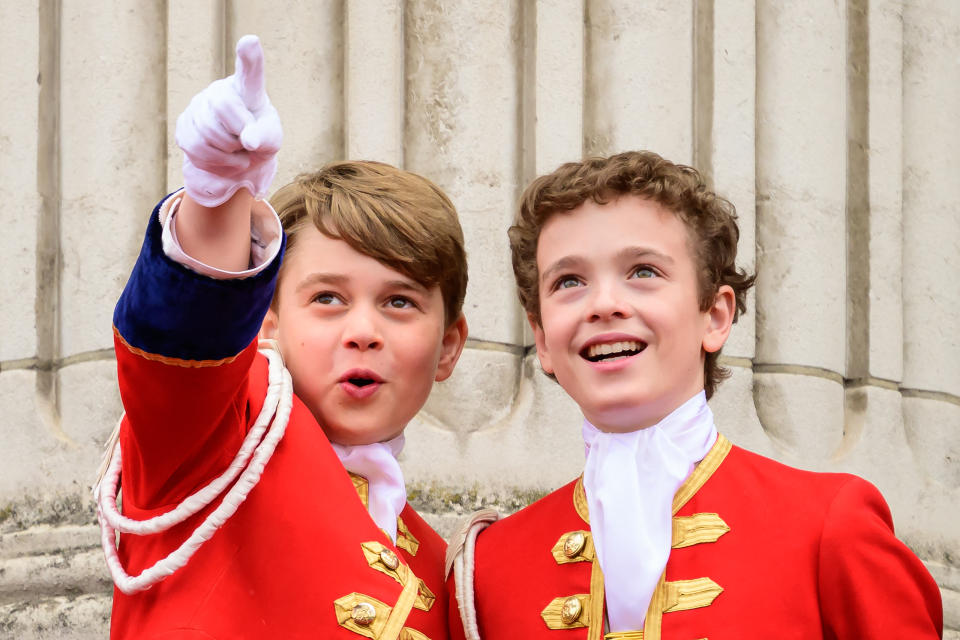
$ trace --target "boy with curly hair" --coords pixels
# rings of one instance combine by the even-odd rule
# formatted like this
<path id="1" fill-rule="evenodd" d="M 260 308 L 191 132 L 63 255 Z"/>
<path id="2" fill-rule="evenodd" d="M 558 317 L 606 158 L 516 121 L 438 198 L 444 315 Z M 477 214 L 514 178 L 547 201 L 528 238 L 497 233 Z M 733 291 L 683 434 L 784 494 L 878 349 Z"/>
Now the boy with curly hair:
<path id="1" fill-rule="evenodd" d="M 674 164 L 651 152 L 631 152 L 564 165 L 528 186 L 509 234 L 519 295 L 532 328 L 542 369 L 562 386 L 582 409 L 586 460 L 583 476 L 500 522 L 494 513 L 479 513 L 448 552 L 448 568 L 453 564 L 456 600 L 451 603 L 452 638 L 534 638 L 678 640 L 800 638 L 856 639 L 889 637 L 936 638 L 942 633 L 942 609 L 938 587 L 918 558 L 894 536 L 889 510 L 875 487 L 854 475 L 801 472 L 732 445 L 717 429 L 707 401 L 727 374 L 717 360 L 754 280 L 734 264 L 739 234 L 733 205 L 708 189 L 695 169 Z"/>

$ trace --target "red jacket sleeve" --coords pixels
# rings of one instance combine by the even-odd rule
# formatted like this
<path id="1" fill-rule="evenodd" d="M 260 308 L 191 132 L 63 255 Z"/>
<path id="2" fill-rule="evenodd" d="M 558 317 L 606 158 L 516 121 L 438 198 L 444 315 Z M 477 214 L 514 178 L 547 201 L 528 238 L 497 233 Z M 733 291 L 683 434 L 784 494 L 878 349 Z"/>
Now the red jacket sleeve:
<path id="1" fill-rule="evenodd" d="M 819 559 L 819 593 L 825 639 L 856 640 L 871 638 L 907 638 L 918 640 L 942 637 L 942 601 L 938 586 L 917 556 L 895 537 L 889 509 L 877 489 L 859 478 L 851 478 L 837 493 L 826 516 L 821 537 Z"/>
<path id="2" fill-rule="evenodd" d="M 248 399 L 248 378 L 256 353 L 256 335 L 271 300 L 280 259 L 253 277 L 237 280 L 216 280 L 196 273 L 169 259 L 163 252 L 158 212 L 163 202 L 152 213 L 140 255 L 114 312 L 114 330 L 120 392 L 126 415 L 119 434 L 123 455 L 124 511 L 136 518 L 156 509 L 166 510 L 224 470 L 231 462 L 241 444 L 253 411 L 258 411 L 263 399 Z"/>

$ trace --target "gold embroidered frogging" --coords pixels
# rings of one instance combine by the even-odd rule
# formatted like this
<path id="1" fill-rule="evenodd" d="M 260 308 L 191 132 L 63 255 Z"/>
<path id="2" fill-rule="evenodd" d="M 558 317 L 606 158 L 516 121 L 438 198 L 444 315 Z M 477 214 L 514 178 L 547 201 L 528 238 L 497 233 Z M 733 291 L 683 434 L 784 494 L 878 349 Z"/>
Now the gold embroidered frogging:
<path id="1" fill-rule="evenodd" d="M 657 584 L 649 606 L 643 631 L 618 632 L 604 635 L 602 622 L 604 597 L 602 573 L 594 553 L 590 595 L 586 596 L 591 612 L 582 626 L 589 626 L 588 640 L 661 640 L 662 614 L 709 606 L 724 589 L 710 578 L 666 582 L 664 573 Z M 676 517 L 676 513 L 691 499 L 719 467 L 733 446 L 721 433 L 711 449 L 675 494 L 672 509 L 674 515 L 673 526 L 672 548 L 677 549 L 694 545 L 714 542 L 729 531 L 730 527 L 716 513 L 702 513 L 684 517 Z M 573 499 L 575 511 L 589 525 L 589 510 L 581 476 L 575 485 Z M 564 545 L 574 531 L 563 535 L 551 551 L 558 564 L 580 561 L 563 556 Z"/>
<path id="2" fill-rule="evenodd" d="M 341 626 L 360 635 L 376 640 L 400 640 L 404 637 L 417 638 L 409 634 L 410 630 L 403 626 L 414 604 L 417 594 L 417 581 L 409 580 L 404 586 L 395 605 L 391 607 L 375 598 L 355 592 L 344 596 L 334 601 L 337 619 Z M 420 637 L 426 637 L 418 632 Z M 402 635 L 405 631 L 407 636 Z"/>
<path id="3" fill-rule="evenodd" d="M 402 589 L 397 601 L 392 607 L 372 597 L 356 592 L 344 596 L 334 601 L 337 619 L 342 627 L 373 640 L 430 640 L 422 632 L 403 626 L 413 608 L 429 611 L 437 598 L 421 579 L 417 578 L 410 567 L 402 562 L 394 551 L 379 541 L 361 542 L 361 550 L 369 566 L 373 569 L 390 577 L 401 585 Z M 416 555 L 420 544 L 398 516 L 398 531 L 396 548 L 404 550 L 412 556 Z M 366 478 L 350 472 L 350 478 L 364 506 L 368 507 L 369 485 Z"/>
<path id="4" fill-rule="evenodd" d="M 415 576 L 409 566 L 402 564 L 394 553 L 380 542 L 373 541 L 361 543 L 364 555 L 370 567 L 391 577 L 403 586 L 412 579 L 418 583 L 417 597 L 413 606 L 418 609 L 429 612 L 437 598 L 423 581 Z"/>

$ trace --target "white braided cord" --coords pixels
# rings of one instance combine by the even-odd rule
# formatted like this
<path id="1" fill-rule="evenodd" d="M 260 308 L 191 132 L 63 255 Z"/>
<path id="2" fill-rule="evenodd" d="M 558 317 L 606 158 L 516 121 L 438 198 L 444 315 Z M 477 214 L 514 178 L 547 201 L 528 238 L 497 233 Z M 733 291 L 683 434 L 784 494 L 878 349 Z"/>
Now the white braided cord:
<path id="1" fill-rule="evenodd" d="M 475 546 L 478 535 L 500 517 L 494 510 L 485 509 L 472 515 L 463 532 L 462 547 L 452 561 L 452 568 L 454 575 L 455 593 L 466 640 L 482 640 L 480 635 L 477 617 L 475 593 Z"/>
<path id="2" fill-rule="evenodd" d="M 130 594 L 150 588 L 184 566 L 192 556 L 236 511 L 259 480 L 265 467 L 286 429 L 292 407 L 292 382 L 279 354 L 265 348 L 262 352 L 269 360 L 269 384 L 263 408 L 233 461 L 226 471 L 203 488 L 186 498 L 172 511 L 140 522 L 123 516 L 116 508 L 117 491 L 122 463 L 122 454 L 119 442 L 115 445 L 107 472 L 95 489 L 101 533 L 101 540 L 107 563 L 115 584 L 123 593 Z M 167 530 L 194 515 L 213 501 L 239 474 L 239 478 L 216 507 L 181 546 L 134 578 L 126 573 L 118 556 L 116 546 L 116 532 L 147 535 Z"/>

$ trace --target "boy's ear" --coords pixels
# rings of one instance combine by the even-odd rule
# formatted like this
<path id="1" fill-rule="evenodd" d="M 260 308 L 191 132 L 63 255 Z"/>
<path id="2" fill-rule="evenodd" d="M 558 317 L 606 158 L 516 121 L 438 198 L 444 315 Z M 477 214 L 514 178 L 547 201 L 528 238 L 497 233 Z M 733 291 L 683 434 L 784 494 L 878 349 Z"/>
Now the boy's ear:
<path id="1" fill-rule="evenodd" d="M 527 319 L 534 335 L 538 358 L 544 372 L 548 374 L 553 374 L 552 360 L 546 345 L 544 332 L 542 326 L 537 321 L 533 314 L 527 313 Z"/>
<path id="2" fill-rule="evenodd" d="M 707 312 L 707 324 L 702 343 L 703 350 L 712 353 L 719 351 L 723 346 L 728 337 L 731 330 L 736 309 L 736 298 L 733 289 L 728 285 L 722 285 L 719 289 L 714 300 L 713 304 Z"/>
<path id="3" fill-rule="evenodd" d="M 259 339 L 276 339 L 278 331 L 278 316 L 274 309 L 270 308 L 263 320 L 259 334 Z"/>
<path id="4" fill-rule="evenodd" d="M 442 337 L 440 358 L 438 363 L 435 381 L 444 381 L 451 375 L 464 347 L 468 334 L 468 326 L 465 316 L 461 313 L 457 319 L 446 328 Z"/>

